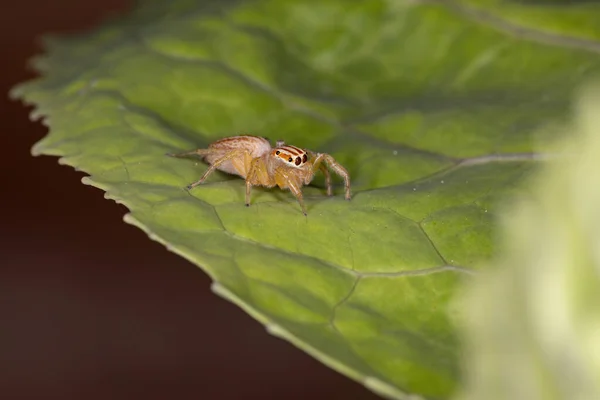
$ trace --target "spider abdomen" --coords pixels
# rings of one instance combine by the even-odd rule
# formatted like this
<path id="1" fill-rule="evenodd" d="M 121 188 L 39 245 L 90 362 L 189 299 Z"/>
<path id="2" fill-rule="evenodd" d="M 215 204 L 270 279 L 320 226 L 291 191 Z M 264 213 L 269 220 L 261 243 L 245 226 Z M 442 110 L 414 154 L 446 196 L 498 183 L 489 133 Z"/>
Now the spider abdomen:
<path id="1" fill-rule="evenodd" d="M 214 151 L 204 157 L 204 160 L 210 164 L 234 150 L 247 150 L 246 156 L 237 157 L 226 161 L 219 165 L 217 169 L 230 174 L 238 175 L 244 178 L 246 177 L 250 167 L 250 163 L 253 158 L 259 157 L 271 150 L 271 146 L 268 140 L 261 137 L 249 135 L 240 135 L 221 139 L 209 145 L 209 149 Z"/>

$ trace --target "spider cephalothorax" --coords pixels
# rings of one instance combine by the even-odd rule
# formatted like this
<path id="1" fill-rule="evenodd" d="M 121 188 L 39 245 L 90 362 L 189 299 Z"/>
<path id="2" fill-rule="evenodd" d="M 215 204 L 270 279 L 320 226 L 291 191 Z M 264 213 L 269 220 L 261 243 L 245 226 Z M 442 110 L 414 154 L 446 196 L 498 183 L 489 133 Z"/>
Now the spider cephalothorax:
<path id="1" fill-rule="evenodd" d="M 282 144 L 271 151 L 271 156 L 280 158 L 290 166 L 293 167 L 298 168 L 308 161 L 308 156 L 307 152 L 301 149 L 294 146 L 289 145 L 285 145 L 280 142 L 276 144 Z"/>
<path id="2" fill-rule="evenodd" d="M 288 189 L 295 195 L 305 216 L 307 214 L 303 199 L 301 187 L 311 182 L 317 169 L 324 173 L 327 189 L 327 195 L 332 196 L 331 177 L 326 165 L 343 178 L 345 182 L 345 198 L 349 201 L 351 197 L 350 186 L 350 179 L 347 170 L 328 154 L 316 153 L 277 141 L 273 149 L 268 140 L 259 136 L 243 135 L 221 139 L 209 145 L 208 149 L 199 149 L 187 152 L 170 155 L 177 157 L 192 155 L 200 155 L 210 166 L 199 180 L 186 187 L 190 189 L 204 182 L 209 175 L 216 169 L 232 174 L 238 175 L 246 179 L 246 205 L 250 206 L 250 194 L 252 186 L 260 186 L 271 187 L 278 186 L 282 189 Z"/>

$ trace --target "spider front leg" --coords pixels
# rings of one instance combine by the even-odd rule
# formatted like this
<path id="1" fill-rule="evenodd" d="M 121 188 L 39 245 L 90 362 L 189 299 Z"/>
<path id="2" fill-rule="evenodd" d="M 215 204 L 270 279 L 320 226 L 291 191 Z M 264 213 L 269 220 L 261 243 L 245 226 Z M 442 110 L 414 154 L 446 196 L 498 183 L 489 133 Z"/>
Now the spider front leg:
<path id="1" fill-rule="evenodd" d="M 345 187 L 345 199 L 350 201 L 351 197 L 351 190 L 350 177 L 348 171 L 330 155 L 322 153 L 317 153 L 315 159 L 313 163 L 313 171 L 316 171 L 316 168 L 320 168 L 322 172 L 323 163 L 327 164 L 331 169 L 344 179 Z M 325 174 L 326 182 L 328 179 L 328 174 L 329 173 Z M 330 176 L 329 179 L 330 182 Z"/>
<path id="2" fill-rule="evenodd" d="M 306 150 L 307 154 L 309 155 L 311 159 L 314 159 L 312 168 L 313 170 L 313 174 L 316 172 L 317 168 L 323 173 L 325 180 L 326 190 L 327 196 L 333 196 L 332 182 L 330 172 L 322 162 L 317 160 L 323 160 L 318 158 L 319 154 L 313 152 L 309 150 Z"/>
<path id="3" fill-rule="evenodd" d="M 304 203 L 302 190 L 300 182 L 296 178 L 292 177 L 288 174 L 281 168 L 275 169 L 275 181 L 278 186 L 282 188 L 288 187 L 296 198 L 302 210 L 303 215 L 307 217 L 307 211 Z"/>
<path id="4" fill-rule="evenodd" d="M 321 163 L 319 166 L 319 168 L 324 175 L 325 179 L 327 194 L 327 196 L 333 196 L 331 177 L 329 170 Z"/>

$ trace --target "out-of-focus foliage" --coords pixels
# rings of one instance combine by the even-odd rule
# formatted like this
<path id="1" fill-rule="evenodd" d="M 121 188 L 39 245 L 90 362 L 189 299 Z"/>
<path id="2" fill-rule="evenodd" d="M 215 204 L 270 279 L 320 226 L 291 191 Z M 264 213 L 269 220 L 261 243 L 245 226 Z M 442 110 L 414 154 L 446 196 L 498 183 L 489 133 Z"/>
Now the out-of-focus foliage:
<path id="1" fill-rule="evenodd" d="M 565 129 L 565 138 L 555 148 L 562 157 L 548 164 L 534 179 L 529 193 L 523 193 L 505 213 L 500 252 L 492 266 L 470 284 L 465 299 L 468 311 L 466 318 L 466 355 L 464 363 L 467 374 L 467 388 L 456 400 L 587 400 L 600 399 L 600 83 L 584 91 L 577 103 L 575 122 Z"/>

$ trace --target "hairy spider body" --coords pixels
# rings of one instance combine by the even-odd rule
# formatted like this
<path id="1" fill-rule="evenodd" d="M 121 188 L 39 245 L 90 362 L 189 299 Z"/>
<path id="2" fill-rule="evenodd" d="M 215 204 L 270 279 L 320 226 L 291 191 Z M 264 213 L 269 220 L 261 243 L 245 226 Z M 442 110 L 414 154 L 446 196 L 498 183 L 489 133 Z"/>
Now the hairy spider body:
<path id="1" fill-rule="evenodd" d="M 277 141 L 273 149 L 267 139 L 258 136 L 244 135 L 224 138 L 209 145 L 207 149 L 201 149 L 170 155 L 176 157 L 183 157 L 191 155 L 198 155 L 210 166 L 199 180 L 187 186 L 188 190 L 203 183 L 210 174 L 216 169 L 242 177 L 246 182 L 246 206 L 250 206 L 250 195 L 252 186 L 263 186 L 269 188 L 276 186 L 282 189 L 288 189 L 293 193 L 301 207 L 303 214 L 307 215 L 301 188 L 313 180 L 315 172 L 319 170 L 324 174 L 325 178 L 328 196 L 333 195 L 329 167 L 344 179 L 346 201 L 351 199 L 350 185 L 350 178 L 346 169 L 327 153 L 317 153 L 290 145 L 286 145 L 284 141 Z"/>

